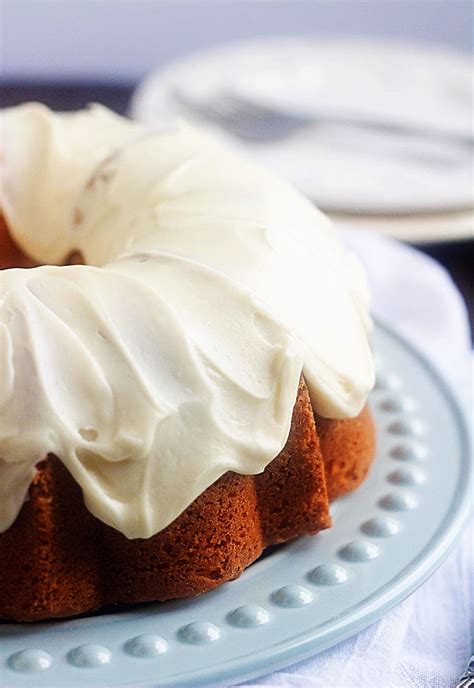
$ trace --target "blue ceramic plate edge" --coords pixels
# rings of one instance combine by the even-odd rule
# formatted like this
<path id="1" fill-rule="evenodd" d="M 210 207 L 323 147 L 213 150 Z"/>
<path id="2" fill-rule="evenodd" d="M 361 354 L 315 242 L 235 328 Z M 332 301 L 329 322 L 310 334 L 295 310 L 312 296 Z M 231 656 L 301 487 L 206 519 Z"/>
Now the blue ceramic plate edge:
<path id="1" fill-rule="evenodd" d="M 208 668 L 193 672 L 192 686 L 225 687 L 259 677 L 317 654 L 365 629 L 414 592 L 436 571 L 453 549 L 468 521 L 471 511 L 469 497 L 473 471 L 472 461 L 469 457 L 470 434 L 464 407 L 448 381 L 417 347 L 396 332 L 388 325 L 377 318 L 376 325 L 412 354 L 435 380 L 452 411 L 454 419 L 458 427 L 463 465 L 462 477 L 458 482 L 452 501 L 456 506 L 415 560 L 403 571 L 397 575 L 395 584 L 393 579 L 384 586 L 382 594 L 380 588 L 371 596 L 376 599 L 363 615 L 346 624 L 345 620 L 359 605 L 367 609 L 367 597 L 357 606 L 349 608 L 336 625 L 330 620 L 327 625 L 332 624 L 331 632 L 321 637 L 321 625 L 316 633 L 309 632 L 280 643 L 280 650 L 272 646 L 264 653 L 260 650 L 253 655 L 247 655 L 244 666 L 242 656 L 232 660 L 224 666 L 221 662 L 215 670 Z M 177 677 L 171 682 L 157 679 L 156 688 L 190 688 L 189 680 L 183 675 L 182 679 Z M 129 688 L 152 687 L 148 678 L 145 682 L 122 683 L 116 688 Z"/>

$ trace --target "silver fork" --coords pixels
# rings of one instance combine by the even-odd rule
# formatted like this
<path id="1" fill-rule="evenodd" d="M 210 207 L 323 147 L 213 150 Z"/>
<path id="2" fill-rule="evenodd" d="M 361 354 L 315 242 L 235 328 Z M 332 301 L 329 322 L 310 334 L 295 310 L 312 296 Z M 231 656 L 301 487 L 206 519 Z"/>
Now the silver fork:
<path id="1" fill-rule="evenodd" d="M 215 124 L 240 139 L 252 141 L 270 141 L 288 137 L 292 133 L 313 123 L 312 119 L 295 116 L 254 105 L 233 95 L 226 94 L 206 102 L 192 98 L 176 90 L 173 95 L 175 101 L 191 114 L 197 115 L 201 118 Z"/>
<path id="2" fill-rule="evenodd" d="M 349 113 L 320 109 L 310 116 L 282 111 L 276 108 L 253 102 L 243 96 L 226 93 L 222 93 L 206 101 L 202 101 L 189 96 L 176 89 L 173 93 L 174 100 L 188 112 L 217 125 L 240 139 L 256 142 L 272 141 L 286 138 L 304 128 L 318 124 L 334 124 L 375 130 L 390 134 L 409 135 L 437 141 L 445 141 L 453 144 L 473 146 L 474 141 L 474 132 L 470 134 L 397 121 L 378 118 L 359 113 Z"/>

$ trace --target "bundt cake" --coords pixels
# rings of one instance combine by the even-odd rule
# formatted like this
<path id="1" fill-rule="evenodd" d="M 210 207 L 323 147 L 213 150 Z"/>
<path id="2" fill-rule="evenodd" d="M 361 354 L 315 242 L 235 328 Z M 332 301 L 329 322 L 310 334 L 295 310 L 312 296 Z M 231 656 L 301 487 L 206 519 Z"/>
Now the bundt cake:
<path id="1" fill-rule="evenodd" d="M 0 279 L 0 618 L 24 621 L 77 615 L 108 605 L 194 596 L 237 577 L 267 546 L 330 527 L 329 501 L 354 489 L 365 478 L 374 454 L 374 429 L 366 401 L 373 382 L 367 290 L 361 268 L 343 246 L 327 220 L 296 191 L 181 121 L 159 131 L 147 130 L 98 106 L 73 114 L 55 114 L 39 104 L 28 104 L 1 112 Z"/>

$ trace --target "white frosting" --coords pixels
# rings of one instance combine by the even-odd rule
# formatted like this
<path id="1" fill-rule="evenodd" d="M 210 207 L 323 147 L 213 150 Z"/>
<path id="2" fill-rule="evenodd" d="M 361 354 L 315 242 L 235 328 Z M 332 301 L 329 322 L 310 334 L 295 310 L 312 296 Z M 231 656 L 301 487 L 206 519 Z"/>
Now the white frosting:
<path id="1" fill-rule="evenodd" d="M 86 183 L 100 162 L 141 132 L 141 128 L 97 104 L 84 111 L 54 115 L 44 106 L 34 103 L 2 111 L 0 127 L 2 168 L 4 172 L 1 179 L 0 200 L 1 206 L 18 243 L 25 252 L 42 262 L 55 263 L 62 261 L 70 243 L 66 233 L 73 223 L 74 200 L 78 192 Z"/>
<path id="2" fill-rule="evenodd" d="M 251 475 L 262 471 L 285 445 L 302 369 L 317 413 L 339 419 L 359 414 L 374 380 L 369 341 L 368 295 L 363 275 L 354 258 L 345 250 L 326 218 L 293 189 L 183 123 L 161 133 L 149 133 L 98 106 L 75 115 L 55 115 L 40 105 L 29 105 L 7 111 L 3 118 L 3 211 L 14 239 L 37 261 L 60 263 L 74 250 L 80 250 L 88 265 L 0 271 L 0 532 L 10 526 L 18 513 L 39 459 L 47 453 L 57 454 L 83 489 L 87 507 L 99 518 L 131 538 L 151 536 L 171 523 L 197 496 L 228 470 Z"/>

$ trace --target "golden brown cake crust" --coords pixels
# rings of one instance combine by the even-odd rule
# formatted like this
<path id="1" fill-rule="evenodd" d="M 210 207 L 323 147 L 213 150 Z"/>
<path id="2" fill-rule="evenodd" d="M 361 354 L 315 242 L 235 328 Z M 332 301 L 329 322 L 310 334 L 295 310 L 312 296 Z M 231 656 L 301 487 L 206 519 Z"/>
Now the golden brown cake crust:
<path id="1" fill-rule="evenodd" d="M 38 464 L 38 471 L 29 491 L 29 497 L 12 527 L 0 535 L 0 618 L 31 620 L 46 618 L 53 616 L 70 616 L 98 606 L 100 602 L 100 581 L 98 572 L 92 564 L 96 559 L 95 519 L 84 507 L 81 490 L 57 459 L 48 459 Z"/>
<path id="2" fill-rule="evenodd" d="M 323 454 L 327 488 L 329 500 L 331 501 L 357 488 L 366 477 L 373 459 L 375 451 L 375 430 L 372 418 L 367 404 L 360 414 L 355 418 L 340 420 L 327 419 L 316 415 L 315 420 Z"/>
<path id="3" fill-rule="evenodd" d="M 6 222 L 0 209 L 0 270 L 11 267 L 24 268 L 34 267 L 35 263 L 22 252 L 16 245 L 11 238 L 8 230 Z"/>
<path id="4" fill-rule="evenodd" d="M 0 536 L 0 617 L 25 621 L 79 614 L 113 603 L 169 599 L 199 594 L 236 577 L 259 556 L 267 545 L 284 541 L 305 533 L 314 533 L 330 526 L 323 457 L 305 384 L 301 380 L 287 444 L 278 457 L 259 476 L 246 476 L 227 473 L 203 493 L 169 527 L 147 540 L 131 540 L 94 518 L 84 506 L 80 489 L 59 460 L 51 456 L 40 464 L 27 501 L 13 526 Z"/>
<path id="5" fill-rule="evenodd" d="M 262 474 L 255 476 L 255 482 L 260 516 L 264 531 L 265 546 L 286 541 L 304 533 L 315 533 L 331 526 L 331 520 L 329 515 L 323 456 L 315 426 L 313 412 L 305 383 L 301 379 L 293 414 L 291 430 L 286 445 L 278 457 L 270 463 Z"/>

